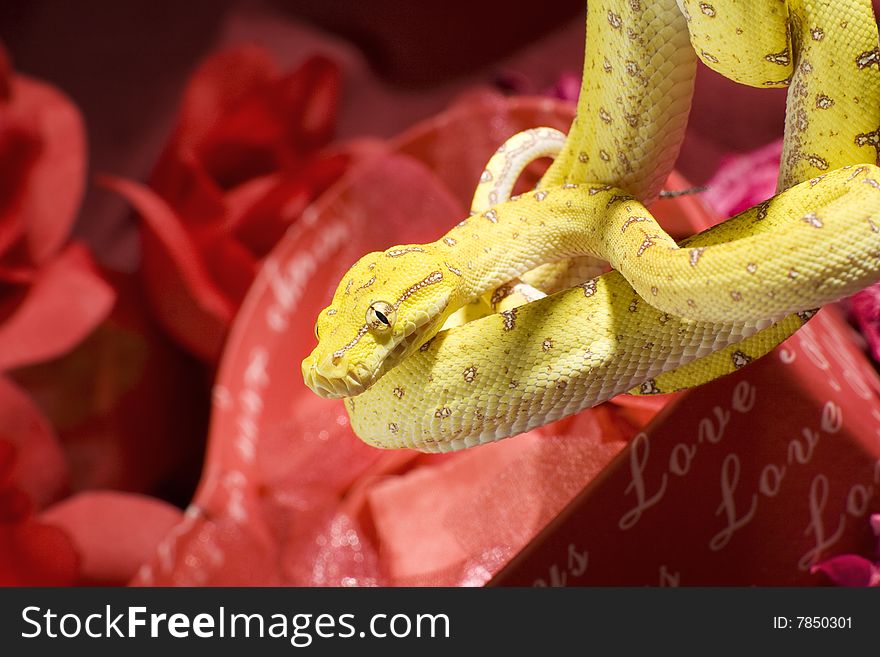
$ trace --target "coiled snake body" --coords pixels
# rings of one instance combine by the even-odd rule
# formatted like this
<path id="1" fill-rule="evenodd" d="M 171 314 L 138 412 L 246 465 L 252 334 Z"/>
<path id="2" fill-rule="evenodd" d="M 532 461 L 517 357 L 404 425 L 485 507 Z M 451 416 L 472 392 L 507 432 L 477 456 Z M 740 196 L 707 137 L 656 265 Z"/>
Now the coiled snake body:
<path id="1" fill-rule="evenodd" d="M 302 365 L 304 380 L 319 395 L 345 398 L 354 431 L 376 446 L 448 451 L 514 435 L 584 409 L 635 387 L 647 394 L 699 384 L 735 370 L 765 353 L 798 328 L 818 306 L 851 294 L 880 278 L 880 48 L 869 0 L 821 3 L 790 1 L 590 0 L 584 73 L 577 115 L 558 157 L 535 191 L 504 201 L 518 167 L 509 162 L 518 140 L 542 138 L 539 131 L 509 140 L 489 163 L 476 192 L 475 213 L 432 244 L 398 246 L 362 257 L 348 272 L 315 326 L 320 343 Z M 677 246 L 644 208 L 655 198 L 677 155 L 689 111 L 697 55 L 706 64 L 740 83 L 769 87 L 789 85 L 785 142 L 777 196 Z M 614 271 L 549 296 L 440 331 L 455 311 L 485 294 L 496 308 L 513 280 L 553 263 L 586 256 L 610 262 Z"/>

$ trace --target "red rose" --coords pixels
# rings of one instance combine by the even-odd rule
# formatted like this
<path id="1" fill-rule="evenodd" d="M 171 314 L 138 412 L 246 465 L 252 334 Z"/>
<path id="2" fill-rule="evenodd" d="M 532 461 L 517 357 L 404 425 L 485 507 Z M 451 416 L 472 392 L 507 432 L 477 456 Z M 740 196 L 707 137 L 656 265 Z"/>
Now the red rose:
<path id="1" fill-rule="evenodd" d="M 12 72 L 6 52 L 0 47 L 0 205 L 0 584 L 64 584 L 74 582 L 77 560 L 70 541 L 62 531 L 35 520 L 35 513 L 63 495 L 69 480 L 67 466 L 51 425 L 24 391 L 1 373 L 18 367 L 46 361 L 70 350 L 95 328 L 113 306 L 113 292 L 97 273 L 88 252 L 81 245 L 67 243 L 84 191 L 86 156 L 83 122 L 77 108 L 52 86 Z"/>
<path id="2" fill-rule="evenodd" d="M 0 48 L 0 177 L 4 181 L 0 193 L 0 371 L 49 359 L 67 351 L 82 340 L 109 312 L 113 301 L 113 292 L 96 272 L 88 252 L 82 246 L 67 241 L 84 192 L 86 164 L 86 146 L 82 118 L 73 104 L 55 88 L 11 71 L 5 52 Z"/>
<path id="3" fill-rule="evenodd" d="M 349 158 L 345 152 L 321 152 L 332 136 L 339 86 L 338 68 L 325 57 L 313 56 L 292 73 L 280 74 L 266 52 L 256 47 L 241 47 L 209 57 L 194 74 L 185 92 L 176 127 L 152 175 L 149 188 L 130 181 L 109 178 L 106 182 L 133 203 L 142 218 L 143 274 L 149 299 L 163 327 L 184 347 L 206 361 L 216 362 L 230 323 L 262 259 L 309 204 L 345 171 Z"/>
<path id="4" fill-rule="evenodd" d="M 57 499 L 67 490 L 68 468 L 52 428 L 26 394 L 4 377 L 0 376 L 0 492 L 0 585 L 66 585 L 75 583 L 79 560 L 71 541 L 65 532 L 36 519 L 36 512 Z"/>
<path id="5" fill-rule="evenodd" d="M 124 585 L 154 550 L 163 536 L 181 519 L 181 511 L 164 502 L 142 496 L 112 491 L 90 491 L 62 500 L 70 485 L 71 470 L 53 429 L 40 411 L 24 392 L 7 379 L 0 377 L 0 494 L 0 585 L 25 586 L 103 584 Z"/>
<path id="6" fill-rule="evenodd" d="M 120 281 L 112 286 L 98 270 L 85 246 L 68 240 L 83 196 L 86 172 L 86 144 L 82 116 L 69 99 L 49 85 L 12 72 L 5 52 L 0 49 L 0 210 L 0 585 L 64 585 L 101 582 L 124 584 L 181 513 L 167 504 L 120 493 L 90 493 L 63 500 L 72 489 L 104 484 L 137 487 L 153 486 L 164 476 L 151 454 L 191 454 L 191 450 L 168 450 L 152 436 L 140 436 L 124 422 L 148 412 L 147 428 L 166 414 L 142 403 L 133 409 L 116 404 L 141 381 L 142 359 L 105 357 L 131 356 L 139 344 L 133 335 L 120 337 L 119 327 L 132 329 L 130 306 L 138 296 Z M 154 349 L 149 363 L 153 370 L 169 365 Z M 180 409 L 166 403 L 162 408 L 177 412 L 174 422 L 181 425 Z M 124 291 L 126 303 L 114 307 L 117 290 Z M 141 342 L 148 334 L 142 323 L 136 329 Z M 136 472 L 141 480 L 124 476 Z M 171 431 L 159 435 L 177 438 Z M 141 393 L 138 400 L 153 399 Z"/>

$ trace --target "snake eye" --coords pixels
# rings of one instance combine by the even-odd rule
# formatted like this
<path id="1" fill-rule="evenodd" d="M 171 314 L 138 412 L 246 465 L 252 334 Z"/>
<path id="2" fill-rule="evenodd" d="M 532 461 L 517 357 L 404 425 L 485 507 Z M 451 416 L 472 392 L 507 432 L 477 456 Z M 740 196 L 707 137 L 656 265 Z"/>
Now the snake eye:
<path id="1" fill-rule="evenodd" d="M 383 301 L 378 301 L 370 304 L 366 313 L 366 323 L 372 329 L 381 332 L 386 331 L 392 327 L 396 319 L 396 312 L 392 305 Z"/>
<path id="2" fill-rule="evenodd" d="M 316 339 L 318 339 L 320 342 L 320 337 L 319 332 L 318 323 L 317 320 L 314 326 L 314 332 Z"/>

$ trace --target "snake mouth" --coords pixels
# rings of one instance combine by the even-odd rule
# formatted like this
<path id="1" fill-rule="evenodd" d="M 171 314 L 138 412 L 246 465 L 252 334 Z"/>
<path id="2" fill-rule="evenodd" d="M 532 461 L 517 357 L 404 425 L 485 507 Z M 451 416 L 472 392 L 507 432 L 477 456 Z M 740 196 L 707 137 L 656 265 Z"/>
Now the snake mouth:
<path id="1" fill-rule="evenodd" d="M 320 367 L 312 356 L 303 361 L 302 367 L 303 379 L 306 385 L 319 396 L 332 399 L 337 399 L 357 396 L 368 388 L 372 383 L 373 376 L 365 367 L 357 370 L 334 371 L 337 367 Z M 330 373 L 324 375 L 320 370 Z"/>

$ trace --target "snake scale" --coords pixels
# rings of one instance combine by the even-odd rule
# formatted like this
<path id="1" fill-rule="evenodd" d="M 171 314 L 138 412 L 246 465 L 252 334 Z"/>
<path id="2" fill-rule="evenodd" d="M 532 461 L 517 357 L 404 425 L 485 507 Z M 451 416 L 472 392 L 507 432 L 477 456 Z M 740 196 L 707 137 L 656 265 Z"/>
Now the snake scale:
<path id="1" fill-rule="evenodd" d="M 548 149 L 559 154 L 535 191 L 506 199 L 520 165 L 510 160 L 520 141 L 536 135 L 517 135 L 499 149 L 479 181 L 472 214 L 433 243 L 404 245 L 365 255 L 345 274 L 331 302 L 316 319 L 317 347 L 301 364 L 305 383 L 320 396 L 344 399 L 354 431 L 375 446 L 447 451 L 505 438 L 569 415 L 632 389 L 648 394 L 696 385 L 747 365 L 799 328 L 815 309 L 880 280 L 880 50 L 871 1 L 743 0 L 589 0 L 582 86 L 576 117 L 563 144 L 547 130 Z M 678 154 L 690 109 L 697 58 L 733 81 L 760 87 L 788 86 L 785 136 L 777 196 L 677 245 L 645 209 L 658 194 Z M 572 287 L 456 326 L 443 326 L 460 309 L 481 297 L 493 300 L 514 281 L 555 265 L 560 271 L 598 260 L 609 262 L 614 270 Z"/>

